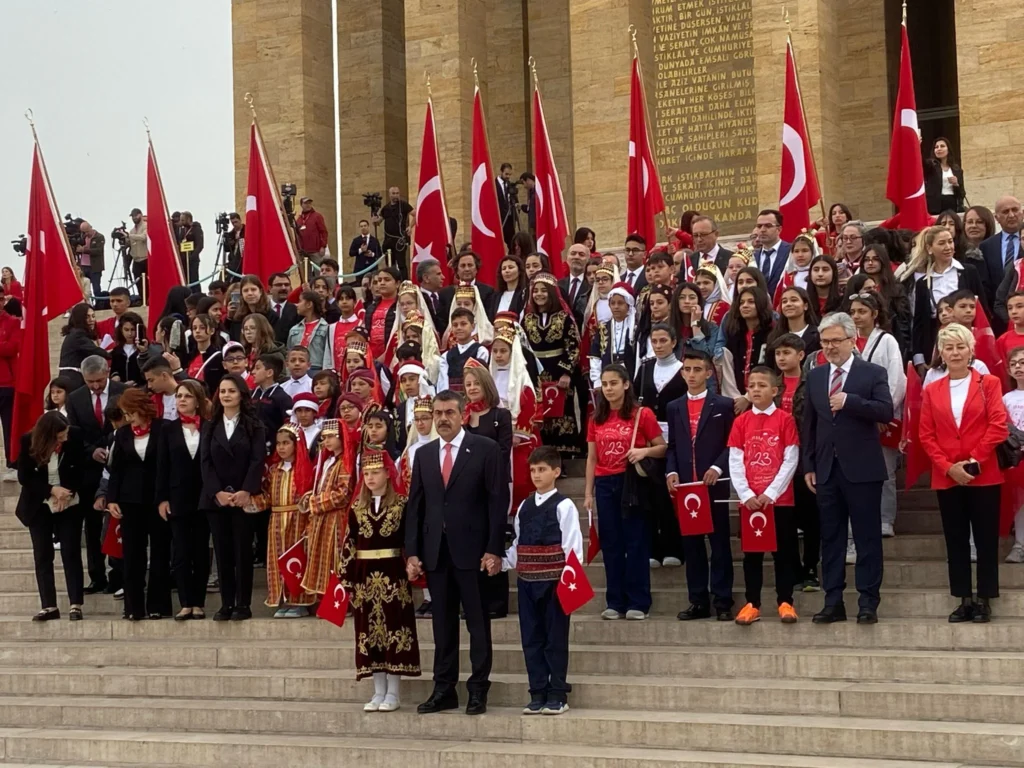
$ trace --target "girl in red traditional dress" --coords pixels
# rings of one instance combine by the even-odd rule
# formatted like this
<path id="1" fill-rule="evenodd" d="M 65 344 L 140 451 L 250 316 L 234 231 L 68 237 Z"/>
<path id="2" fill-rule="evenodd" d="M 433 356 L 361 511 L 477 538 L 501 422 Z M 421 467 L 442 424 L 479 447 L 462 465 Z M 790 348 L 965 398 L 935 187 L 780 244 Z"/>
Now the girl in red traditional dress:
<path id="1" fill-rule="evenodd" d="M 312 381 L 313 392 L 318 404 L 317 416 L 321 419 L 337 418 L 337 402 L 341 392 L 341 386 L 339 378 L 336 372 L 332 370 L 321 370 L 314 375 Z"/>
<path id="2" fill-rule="evenodd" d="M 730 294 L 721 273 L 713 263 L 704 263 L 697 271 L 694 280 L 703 298 L 703 316 L 709 322 L 720 327 L 730 306 Z"/>
<path id="3" fill-rule="evenodd" d="M 437 439 L 438 435 L 434 427 L 432 410 L 433 400 L 429 395 L 416 398 L 413 407 L 413 425 L 408 434 L 407 446 L 399 461 L 399 475 L 402 481 L 402 487 L 408 489 L 411 484 L 412 471 L 417 453 L 423 446 Z M 432 614 L 431 598 L 425 577 L 421 576 L 412 585 L 421 588 L 424 600 L 416 611 L 417 618 L 430 618 Z"/>
<path id="4" fill-rule="evenodd" d="M 506 328 L 498 332 L 492 347 L 490 370 L 499 398 L 500 405 L 510 411 L 513 428 L 512 469 L 512 511 L 517 510 L 520 504 L 533 490 L 529 467 L 529 454 L 541 444 L 538 423 L 541 417 L 538 407 L 538 397 L 527 368 L 520 339 L 514 329 Z"/>

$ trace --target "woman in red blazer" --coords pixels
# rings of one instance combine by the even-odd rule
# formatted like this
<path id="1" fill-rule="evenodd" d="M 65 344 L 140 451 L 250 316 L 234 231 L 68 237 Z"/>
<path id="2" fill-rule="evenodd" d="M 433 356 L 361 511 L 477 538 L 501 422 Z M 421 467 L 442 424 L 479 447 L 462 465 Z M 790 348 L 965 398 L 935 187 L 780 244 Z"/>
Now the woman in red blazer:
<path id="1" fill-rule="evenodd" d="M 1001 484 L 1004 480 L 995 455 L 996 447 L 1008 438 L 1007 416 L 1001 397 L 1001 385 L 997 377 L 979 374 L 970 367 L 973 356 L 974 338 L 972 332 L 960 324 L 952 323 L 939 332 L 937 346 L 948 375 L 925 389 L 920 413 L 919 438 L 922 448 L 932 461 L 932 488 L 936 490 L 946 544 L 951 595 L 961 598 L 961 604 L 949 617 L 950 622 L 989 622 L 991 614 L 989 600 L 999 596 L 998 575 L 998 534 Z M 977 551 L 977 602 L 973 601 L 969 539 L 972 529 Z"/>

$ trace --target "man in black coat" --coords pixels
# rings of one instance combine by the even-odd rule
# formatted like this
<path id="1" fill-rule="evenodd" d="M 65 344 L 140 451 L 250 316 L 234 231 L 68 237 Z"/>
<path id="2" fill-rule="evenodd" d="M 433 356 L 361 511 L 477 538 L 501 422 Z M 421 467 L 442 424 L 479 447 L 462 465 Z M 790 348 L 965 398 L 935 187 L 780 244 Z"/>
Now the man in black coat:
<path id="1" fill-rule="evenodd" d="M 359 221 L 360 234 L 351 241 L 349 249 L 349 257 L 354 260 L 353 272 L 360 273 L 369 268 L 382 254 L 381 246 L 376 237 L 370 233 L 370 224 L 368 220 L 363 219 Z M 360 284 L 362 276 L 356 279 L 356 284 Z"/>
<path id="2" fill-rule="evenodd" d="M 569 247 L 567 254 L 567 260 L 569 268 L 569 275 L 558 281 L 558 286 L 569 307 L 572 311 L 578 327 L 582 328 L 585 309 L 589 299 L 592 286 L 586 281 L 586 267 L 590 258 L 590 252 L 585 244 L 574 244 Z"/>
<path id="3" fill-rule="evenodd" d="M 274 325 L 275 340 L 286 346 L 290 329 L 299 321 L 296 305 L 287 299 L 292 290 L 291 281 L 287 274 L 281 272 L 272 274 L 269 281 L 271 300 L 271 310 L 275 316 Z"/>
<path id="4" fill-rule="evenodd" d="M 84 448 L 84 464 L 82 472 L 80 499 L 94 499 L 107 460 L 109 437 L 113 431 L 112 425 L 104 416 L 104 409 L 109 405 L 114 404 L 126 388 L 124 384 L 109 380 L 107 360 L 99 354 L 84 359 L 80 369 L 86 385 L 72 392 L 67 399 L 68 422 L 79 429 Z M 88 570 L 91 583 L 84 589 L 87 595 L 107 590 L 108 582 L 103 558 L 101 532 L 105 512 L 91 508 L 91 504 L 83 504 L 85 511 L 85 534 Z"/>
<path id="5" fill-rule="evenodd" d="M 485 713 L 492 658 L 490 621 L 484 608 L 480 581 L 501 571 L 509 496 L 507 483 L 502 484 L 498 445 L 493 440 L 468 433 L 462 428 L 464 403 L 460 394 L 444 390 L 433 399 L 434 423 L 440 438 L 419 449 L 414 465 L 406 514 L 406 554 L 410 579 L 425 571 L 431 594 L 435 646 L 434 665 L 434 689 L 429 699 L 417 708 L 420 714 L 458 708 L 457 686 L 459 663 L 459 607 L 461 601 L 470 637 L 470 657 L 473 671 L 467 682 L 469 696 L 466 713 L 472 715 Z"/>
<path id="6" fill-rule="evenodd" d="M 434 327 L 439 333 L 443 333 L 448 325 L 452 296 L 443 290 L 444 276 L 440 262 L 435 259 L 423 259 L 417 263 L 416 268 L 417 281 L 431 316 Z"/>
<path id="7" fill-rule="evenodd" d="M 457 280 L 456 284 L 444 288 L 440 293 L 442 301 L 446 302 L 449 307 L 454 303 L 454 294 L 458 283 L 467 283 L 475 285 L 480 295 L 481 305 L 484 309 L 489 305 L 491 295 L 494 291 L 492 286 L 478 281 L 478 273 L 481 263 L 480 257 L 472 251 L 466 251 L 458 256 L 455 264 Z M 444 333 L 448 324 L 448 317 L 445 315 L 443 327 L 437 326 L 438 334 Z M 490 276 L 490 280 L 494 281 L 494 276 Z"/>

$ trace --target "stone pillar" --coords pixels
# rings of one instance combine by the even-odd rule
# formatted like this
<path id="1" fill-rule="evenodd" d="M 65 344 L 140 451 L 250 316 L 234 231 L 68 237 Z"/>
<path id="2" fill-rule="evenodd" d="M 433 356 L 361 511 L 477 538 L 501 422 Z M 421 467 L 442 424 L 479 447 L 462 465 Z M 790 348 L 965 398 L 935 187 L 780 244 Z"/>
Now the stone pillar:
<path id="1" fill-rule="evenodd" d="M 523 3 L 512 0 L 486 0 L 487 61 L 478 63 L 492 159 L 496 173 L 502 162 L 511 162 L 516 177 L 530 166 L 528 83 L 526 63 L 527 55 L 524 32 Z"/>
<path id="2" fill-rule="evenodd" d="M 339 96 L 340 104 L 342 217 L 346 235 L 339 246 L 346 249 L 360 219 L 369 217 L 369 210 L 363 205 L 363 194 L 375 191 L 380 192 L 386 203 L 388 186 L 398 185 L 407 193 L 408 165 L 407 159 L 408 141 L 406 101 L 405 20 L 403 3 L 398 0 L 339 0 Z M 346 272 L 353 266 L 346 262 Z"/>
<path id="3" fill-rule="evenodd" d="M 232 45 L 234 72 L 233 96 L 235 132 L 236 208 L 243 212 L 246 193 L 251 115 L 242 98 L 247 91 L 253 95 L 268 156 L 278 183 L 295 182 L 300 196 L 310 196 L 328 221 L 332 252 L 338 252 L 337 234 L 334 230 L 335 210 L 331 15 L 329 3 L 318 0 L 298 0 L 284 4 L 276 0 L 232 0 Z"/>
<path id="4" fill-rule="evenodd" d="M 957 65 L 961 138 L 960 156 L 965 175 L 965 187 L 971 202 L 993 208 L 997 198 L 1008 193 L 1024 198 L 1024 94 L 1020 86 L 1024 72 L 1019 49 L 1019 31 L 1024 23 L 1024 5 L 1017 3 L 998 5 L 980 0 L 955 0 Z"/>

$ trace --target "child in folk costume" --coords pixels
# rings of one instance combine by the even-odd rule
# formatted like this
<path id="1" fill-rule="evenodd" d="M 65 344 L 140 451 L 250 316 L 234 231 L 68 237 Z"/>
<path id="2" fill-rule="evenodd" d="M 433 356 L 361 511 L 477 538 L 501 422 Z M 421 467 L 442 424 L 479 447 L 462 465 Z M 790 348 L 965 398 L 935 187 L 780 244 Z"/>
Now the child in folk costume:
<path id="1" fill-rule="evenodd" d="M 293 424 L 286 424 L 279 429 L 276 436 L 276 453 L 264 477 L 262 500 L 257 506 L 269 506 L 271 511 L 267 548 L 267 572 L 268 594 L 265 605 L 277 609 L 274 618 L 296 618 L 308 615 L 308 607 L 314 603 L 316 597 L 306 592 L 296 595 L 286 595 L 281 575 L 277 565 L 278 558 L 300 540 L 306 527 L 306 516 L 299 511 L 298 501 L 313 488 L 313 469 L 298 426 Z"/>
<path id="2" fill-rule="evenodd" d="M 336 418 L 337 401 L 341 391 L 340 379 L 335 371 L 326 369 L 316 373 L 313 378 L 313 392 L 318 404 L 318 417 L 322 419 L 329 418 Z"/>
<path id="3" fill-rule="evenodd" d="M 507 311 L 496 313 L 494 320 L 495 339 L 504 329 L 518 338 L 529 376 L 536 390 L 538 385 L 539 375 L 542 367 L 532 349 L 526 333 L 519 321 L 520 317 L 518 313 Z"/>
<path id="4" fill-rule="evenodd" d="M 519 505 L 534 488 L 530 479 L 529 456 L 541 444 L 537 423 L 540 417 L 537 394 L 526 367 L 521 342 L 514 329 L 504 328 L 498 332 L 492 345 L 490 371 L 498 393 L 500 405 L 510 411 L 513 425 L 512 472 L 512 510 L 517 509 Z"/>
<path id="5" fill-rule="evenodd" d="M 362 416 L 366 403 L 357 395 L 347 391 L 340 396 L 338 404 L 339 425 L 341 430 L 342 451 L 347 470 L 346 475 L 355 476 L 356 472 L 356 460 L 361 442 Z"/>
<path id="6" fill-rule="evenodd" d="M 309 594 L 322 595 L 326 592 L 330 572 L 337 569 L 340 558 L 342 544 L 345 539 L 349 503 L 351 496 L 351 474 L 343 452 L 342 433 L 338 420 L 327 420 L 321 428 L 321 443 L 312 491 L 304 495 L 299 502 L 299 512 L 309 515 L 307 527 L 307 567 L 302 580 L 302 588 Z"/>
<path id="7" fill-rule="evenodd" d="M 347 387 L 348 391 L 355 393 L 366 403 L 375 403 L 379 405 L 383 404 L 384 397 L 380 391 L 379 384 L 372 369 L 362 368 L 352 372 L 349 376 Z"/>
<path id="8" fill-rule="evenodd" d="M 371 355 L 368 343 L 357 331 L 349 335 L 344 367 L 339 374 L 343 391 L 351 391 L 350 381 L 353 374 L 358 371 L 370 374 L 369 379 L 374 400 L 382 403 L 390 388 L 390 381 L 381 375 L 381 368 Z M 358 394 L 366 400 L 371 399 L 370 394 L 360 390 Z"/>
<path id="9" fill-rule="evenodd" d="M 351 507 L 341 564 L 338 574 L 340 580 L 349 590 L 355 630 L 356 680 L 373 675 L 374 695 L 364 707 L 364 711 L 394 711 L 400 707 L 400 676 L 417 677 L 421 674 L 412 594 L 407 578 L 402 549 L 404 541 L 403 521 L 406 497 L 399 494 L 397 470 L 391 458 L 385 452 L 370 450 L 363 453 L 360 489 Z"/>
<path id="10" fill-rule="evenodd" d="M 426 370 L 428 379 L 432 382 L 436 381 L 441 357 L 438 334 L 428 313 L 416 312 L 408 314 L 403 322 L 401 342 L 396 350 L 394 365 L 401 361 L 402 357 L 399 351 L 404 344 L 415 343 L 420 346 L 420 359 Z"/>
<path id="11" fill-rule="evenodd" d="M 494 329 L 486 314 L 478 289 L 474 284 L 460 283 L 455 289 L 453 301 L 449 315 L 449 325 L 444 334 L 442 341 L 442 350 L 449 350 L 457 341 L 452 325 L 455 310 L 462 309 L 468 310 L 473 316 L 472 339 L 488 348 L 494 337 Z"/>
<path id="12" fill-rule="evenodd" d="M 712 262 L 708 262 L 701 265 L 694 276 L 694 282 L 698 287 L 703 298 L 703 311 L 704 319 L 720 328 L 730 305 L 730 295 L 722 274 Z"/>
<path id="13" fill-rule="evenodd" d="M 395 377 L 399 383 L 400 400 L 394 407 L 397 444 L 400 450 L 404 450 L 409 435 L 413 427 L 414 405 L 417 398 L 434 394 L 434 387 L 428 382 L 424 368 L 420 363 L 414 360 L 405 362 L 397 368 Z"/>
<path id="14" fill-rule="evenodd" d="M 403 488 L 409 488 L 411 483 L 412 470 L 416 455 L 420 448 L 437 439 L 438 435 L 434 427 L 432 408 L 433 404 L 432 396 L 428 395 L 423 397 L 415 398 L 413 408 L 413 425 L 409 432 L 407 439 L 407 445 L 399 461 L 399 474 Z M 416 612 L 417 618 L 428 618 L 432 617 L 430 592 L 426 585 L 426 578 L 421 575 L 414 585 L 421 587 L 423 594 L 423 602 Z"/>
<path id="15" fill-rule="evenodd" d="M 303 443 L 311 460 L 315 460 L 318 447 L 318 440 L 323 420 L 317 417 L 319 406 L 315 396 L 311 393 L 301 393 L 294 396 L 291 413 L 292 420 L 303 438 Z"/>
<path id="16" fill-rule="evenodd" d="M 773 306 L 777 311 L 780 306 L 782 294 L 789 288 L 795 286 L 808 291 L 811 262 L 819 253 L 815 239 L 805 231 L 794 239 L 784 272 L 776 288 L 773 298 Z"/>
<path id="17" fill-rule="evenodd" d="M 371 402 L 365 410 L 362 417 L 362 441 L 360 449 L 360 453 L 366 450 L 384 450 L 394 461 L 400 454 L 395 439 L 392 415 L 381 406 Z"/>
<path id="18" fill-rule="evenodd" d="M 436 382 L 438 391 L 449 389 L 460 393 L 463 389 L 463 375 L 465 366 L 468 360 L 475 358 L 485 364 L 489 362 L 489 353 L 487 347 L 475 337 L 473 328 L 474 316 L 467 308 L 459 308 L 452 311 L 450 323 L 451 344 L 441 358 Z"/>
<path id="19" fill-rule="evenodd" d="M 591 341 L 591 346 L 589 351 L 591 388 L 596 389 L 600 388 L 600 375 L 605 366 L 615 363 L 623 364 L 632 377 L 635 372 L 637 363 L 636 334 L 636 301 L 632 287 L 624 282 L 619 282 L 609 291 L 608 300 L 611 317 L 608 321 L 600 323 Z"/>

